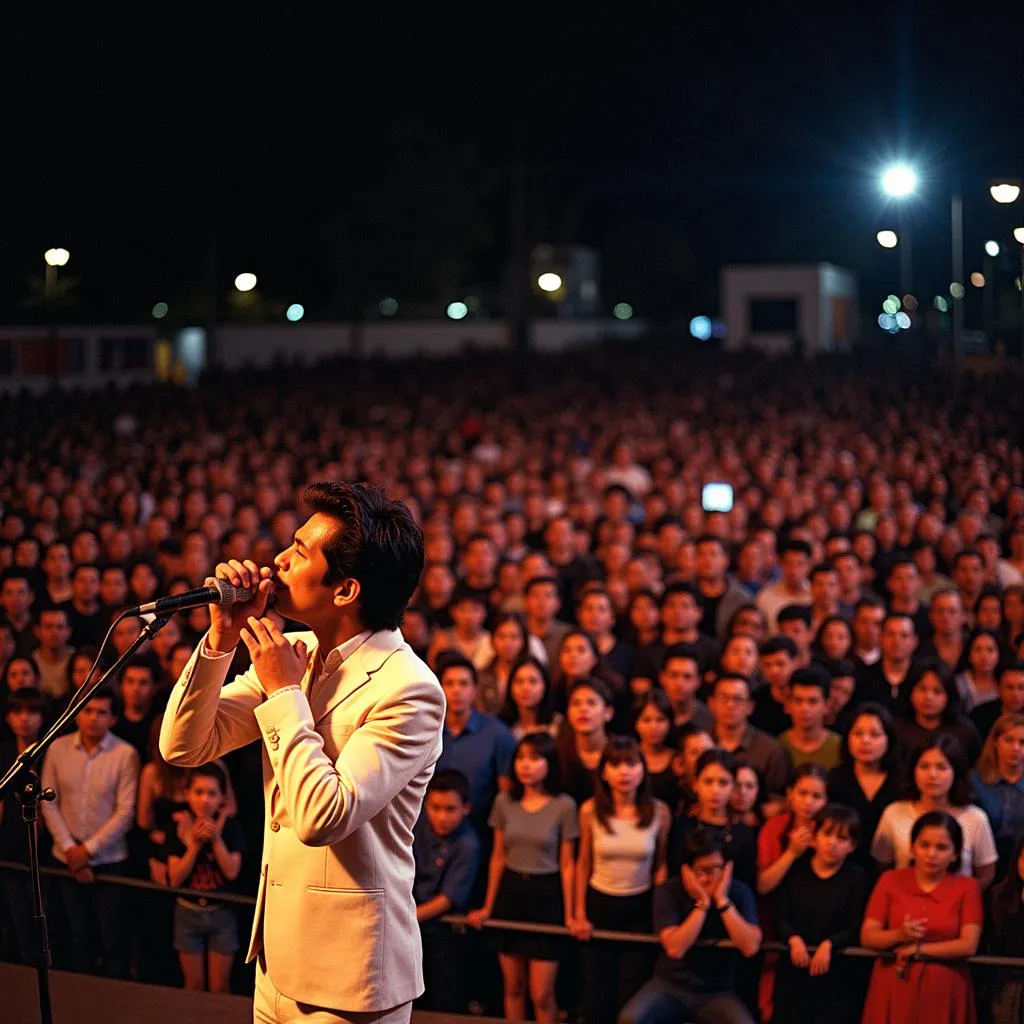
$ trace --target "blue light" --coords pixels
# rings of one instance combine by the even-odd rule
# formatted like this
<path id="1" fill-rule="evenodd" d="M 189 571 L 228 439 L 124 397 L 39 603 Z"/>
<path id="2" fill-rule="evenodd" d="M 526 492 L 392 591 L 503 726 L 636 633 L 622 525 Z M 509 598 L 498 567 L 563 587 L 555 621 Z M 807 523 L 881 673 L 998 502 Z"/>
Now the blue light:
<path id="1" fill-rule="evenodd" d="M 293 303 L 286 309 L 286 318 L 291 322 L 297 322 L 301 320 L 305 313 L 304 307 L 298 303 Z"/>
<path id="2" fill-rule="evenodd" d="M 724 320 L 718 318 L 712 319 L 712 337 L 719 340 L 724 339 L 727 335 L 727 326 Z"/>
<path id="3" fill-rule="evenodd" d="M 712 335 L 712 323 L 709 317 L 705 316 L 697 316 L 690 320 L 689 328 L 691 335 L 696 339 L 702 341 L 706 341 L 710 339 Z"/>
<path id="4" fill-rule="evenodd" d="M 447 308 L 447 316 L 451 319 L 456 320 L 460 320 L 466 317 L 468 313 L 468 306 L 463 302 L 457 301 L 449 304 Z"/>
<path id="5" fill-rule="evenodd" d="M 896 314 L 895 319 L 896 324 L 899 329 L 909 329 L 911 326 L 911 317 L 905 312 L 902 311 Z"/>

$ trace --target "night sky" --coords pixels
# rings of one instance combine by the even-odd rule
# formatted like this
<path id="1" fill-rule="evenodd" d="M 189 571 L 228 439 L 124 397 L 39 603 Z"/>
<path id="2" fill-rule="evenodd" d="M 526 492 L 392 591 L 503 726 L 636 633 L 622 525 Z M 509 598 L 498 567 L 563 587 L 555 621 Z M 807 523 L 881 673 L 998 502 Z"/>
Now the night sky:
<path id="1" fill-rule="evenodd" d="M 313 318 L 336 314 L 329 226 L 381 172 L 390 127 L 408 118 L 428 126 L 445 145 L 475 144 L 490 187 L 486 207 L 493 238 L 478 251 L 467 286 L 496 287 L 509 239 L 506 177 L 520 129 L 527 169 L 529 241 L 558 240 L 571 206 L 577 239 L 600 247 L 626 230 L 662 226 L 692 253 L 695 283 L 679 303 L 712 302 L 720 263 L 828 259 L 858 271 L 867 296 L 896 287 L 898 255 L 880 250 L 873 236 L 886 223 L 876 173 L 893 156 L 908 154 L 926 179 L 913 208 L 915 277 L 921 291 L 949 284 L 949 192 L 958 179 L 964 192 L 968 273 L 980 268 L 983 239 L 1007 237 L 1024 213 L 993 205 L 986 192 L 991 177 L 1024 173 L 1024 5 L 1018 3 L 792 3 L 559 5 L 334 5 L 331 15 L 237 5 L 227 14 L 216 5 L 14 5 L 5 26 L 4 97 L 6 203 L 0 259 L 0 318 L 9 325 L 39 317 L 23 304 L 45 247 L 67 246 L 80 284 L 75 317 L 144 322 L 154 301 L 171 300 L 203 280 L 213 239 L 224 289 L 239 270 L 254 270 L 269 292 L 302 300 Z"/>

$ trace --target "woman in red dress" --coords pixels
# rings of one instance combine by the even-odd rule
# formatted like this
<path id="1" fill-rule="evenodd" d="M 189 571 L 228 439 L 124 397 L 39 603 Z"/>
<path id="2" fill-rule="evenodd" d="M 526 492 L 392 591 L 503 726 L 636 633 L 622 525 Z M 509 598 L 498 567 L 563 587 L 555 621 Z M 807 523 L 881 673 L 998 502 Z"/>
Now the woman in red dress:
<path id="1" fill-rule="evenodd" d="M 943 811 L 930 811 L 917 820 L 912 831 L 913 866 L 883 873 L 867 906 L 860 939 L 865 947 L 896 952 L 896 961 L 879 959 L 874 965 L 862 1024 L 976 1024 L 974 992 L 969 971 L 962 959 L 977 952 L 983 917 L 980 888 L 976 879 L 957 875 L 963 843 L 962 832 L 956 820 Z"/>

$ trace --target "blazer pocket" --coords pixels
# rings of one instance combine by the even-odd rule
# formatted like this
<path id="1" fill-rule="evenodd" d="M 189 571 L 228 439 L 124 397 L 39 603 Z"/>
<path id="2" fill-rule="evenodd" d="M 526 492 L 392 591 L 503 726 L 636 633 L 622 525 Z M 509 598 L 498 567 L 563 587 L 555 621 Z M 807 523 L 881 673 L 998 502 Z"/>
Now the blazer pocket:
<path id="1" fill-rule="evenodd" d="M 313 957 L 317 951 L 340 948 L 338 942 L 344 941 L 344 954 L 331 963 L 331 972 L 336 975 L 341 988 L 359 991 L 361 986 L 376 990 L 382 982 L 386 904 L 384 889 L 337 889 L 309 886 L 306 891 L 310 914 L 303 919 L 303 944 Z"/>

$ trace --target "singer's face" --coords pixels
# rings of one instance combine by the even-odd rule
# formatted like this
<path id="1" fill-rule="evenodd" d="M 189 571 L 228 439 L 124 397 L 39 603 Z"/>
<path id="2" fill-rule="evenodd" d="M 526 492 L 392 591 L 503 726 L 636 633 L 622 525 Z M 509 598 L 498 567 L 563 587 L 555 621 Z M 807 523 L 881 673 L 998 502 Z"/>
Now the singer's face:
<path id="1" fill-rule="evenodd" d="M 278 608 L 283 614 L 308 623 L 321 617 L 332 617 L 334 586 L 322 583 L 329 569 L 322 549 L 339 527 L 335 521 L 320 513 L 316 513 L 296 531 L 291 545 L 275 557 L 275 592 Z"/>

